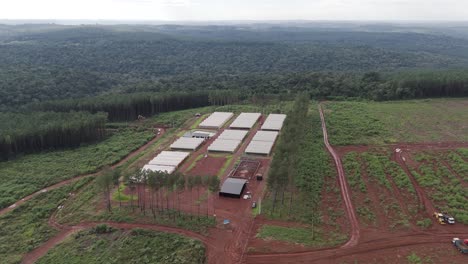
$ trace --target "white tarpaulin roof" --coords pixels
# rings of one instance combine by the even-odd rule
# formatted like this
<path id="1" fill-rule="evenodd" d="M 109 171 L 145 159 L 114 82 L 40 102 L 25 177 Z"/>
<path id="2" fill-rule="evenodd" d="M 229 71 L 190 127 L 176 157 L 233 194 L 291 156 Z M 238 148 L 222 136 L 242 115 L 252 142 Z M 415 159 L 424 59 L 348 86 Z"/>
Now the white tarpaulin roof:
<path id="1" fill-rule="evenodd" d="M 251 141 L 247 148 L 245 152 L 249 154 L 258 154 L 269 155 L 271 152 L 272 148 L 274 144 L 274 141 Z"/>
<path id="2" fill-rule="evenodd" d="M 170 146 L 171 149 L 179 149 L 192 150 L 196 150 L 204 141 L 204 139 L 202 138 L 193 138 L 181 137 Z"/>
<path id="3" fill-rule="evenodd" d="M 261 115 L 260 113 L 241 113 L 233 122 L 230 126 L 230 128 L 238 128 L 251 129 L 255 124 L 257 122 Z"/>
<path id="4" fill-rule="evenodd" d="M 278 131 L 282 128 L 286 115 L 282 114 L 270 114 L 265 121 L 261 128 L 263 130 L 271 130 Z"/>
<path id="5" fill-rule="evenodd" d="M 146 170 L 156 172 L 165 172 L 169 174 L 173 173 L 176 169 L 174 166 L 168 166 L 154 165 L 148 164 L 143 167 L 143 170 Z"/>
<path id="6" fill-rule="evenodd" d="M 233 130 L 225 129 L 218 137 L 218 139 L 238 140 L 242 141 L 245 137 L 247 135 L 248 131 L 242 130 Z"/>
<path id="7" fill-rule="evenodd" d="M 214 112 L 199 125 L 199 127 L 204 128 L 221 128 L 234 114 L 231 112 Z"/>
<path id="8" fill-rule="evenodd" d="M 148 164 L 152 165 L 156 165 L 171 166 L 177 167 L 188 157 L 190 153 L 189 152 L 171 151 L 162 151 L 161 153 L 148 163 Z"/>
<path id="9" fill-rule="evenodd" d="M 227 152 L 234 153 L 235 151 L 241 143 L 242 142 L 241 140 L 237 140 L 221 139 L 217 138 L 208 148 L 208 151 L 225 152 Z"/>
<path id="10" fill-rule="evenodd" d="M 250 143 L 246 149 L 245 153 L 250 154 L 255 154 L 270 155 L 272 149 L 279 133 L 275 131 L 258 131 L 255 135 Z"/>
<path id="11" fill-rule="evenodd" d="M 276 139 L 279 133 L 276 131 L 258 131 L 253 138 L 252 141 L 264 141 L 275 142 Z"/>

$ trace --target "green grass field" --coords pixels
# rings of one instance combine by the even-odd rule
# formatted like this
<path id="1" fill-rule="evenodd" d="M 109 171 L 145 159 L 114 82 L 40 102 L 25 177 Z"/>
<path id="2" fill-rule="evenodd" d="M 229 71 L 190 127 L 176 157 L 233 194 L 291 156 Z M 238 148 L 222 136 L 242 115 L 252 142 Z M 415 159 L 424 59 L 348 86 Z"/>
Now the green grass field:
<path id="1" fill-rule="evenodd" d="M 53 184 L 75 176 L 94 172 L 106 165 L 114 164 L 150 140 L 155 135 L 149 131 L 123 130 L 118 132 L 101 142 L 73 149 L 46 152 L 37 154 L 30 154 L 10 161 L 0 162 L 0 208 L 4 208 L 21 198 Z"/>
<path id="2" fill-rule="evenodd" d="M 151 231 L 139 229 L 134 229 L 130 231 L 112 230 L 105 232 L 97 232 L 97 228 L 80 232 L 74 236 L 70 237 L 47 253 L 47 254 L 36 262 L 39 264 L 60 264 L 65 262 L 70 264 L 125 263 L 132 263 L 136 264 L 145 263 L 158 263 L 187 264 L 205 263 L 205 248 L 201 242 L 178 235 Z"/>
<path id="3" fill-rule="evenodd" d="M 15 263 L 20 263 L 22 256 L 40 245 L 56 234 L 57 230 L 48 225 L 48 220 L 51 214 L 69 197 L 69 193 L 73 193 L 87 183 L 92 178 L 86 178 L 69 185 L 65 186 L 55 190 L 41 194 L 10 212 L 0 217 L 0 263 L 4 264 Z"/>
<path id="4" fill-rule="evenodd" d="M 428 99 L 426 100 L 418 100 L 383 102 L 328 102 L 324 104 L 327 126 L 331 144 L 336 145 L 360 145 L 383 144 L 399 142 L 426 142 L 449 141 L 468 141 L 468 99 Z"/>
<path id="5" fill-rule="evenodd" d="M 447 164 L 456 172 L 464 172 L 468 171 L 468 162 L 461 160 L 454 160 L 450 155 L 444 155 L 428 152 L 416 154 L 415 158 L 420 164 L 417 168 L 411 170 L 419 185 L 424 188 L 436 208 L 440 210 L 448 212 L 456 218 L 457 222 L 468 224 L 468 194 L 461 182 L 466 182 L 466 174 L 453 174 L 450 170 L 442 161 L 447 161 Z"/>

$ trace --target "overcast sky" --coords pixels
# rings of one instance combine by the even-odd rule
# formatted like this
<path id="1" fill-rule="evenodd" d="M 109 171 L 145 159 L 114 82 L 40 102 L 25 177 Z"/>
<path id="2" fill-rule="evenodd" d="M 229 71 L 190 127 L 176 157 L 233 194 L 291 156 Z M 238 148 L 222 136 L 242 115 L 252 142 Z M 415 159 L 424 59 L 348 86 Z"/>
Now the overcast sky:
<path id="1" fill-rule="evenodd" d="M 228 0 L 73 0 L 0 0 L 0 19 L 94 19 L 117 20 L 199 20 L 203 21 L 212 20 L 453 20 L 468 20 L 468 0 Z"/>

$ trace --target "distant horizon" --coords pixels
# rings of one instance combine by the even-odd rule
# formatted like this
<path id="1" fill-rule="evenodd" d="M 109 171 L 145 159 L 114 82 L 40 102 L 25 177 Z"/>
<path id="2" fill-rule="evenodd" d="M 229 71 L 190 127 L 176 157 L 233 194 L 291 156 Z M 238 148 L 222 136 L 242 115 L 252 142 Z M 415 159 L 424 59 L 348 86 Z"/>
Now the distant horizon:
<path id="1" fill-rule="evenodd" d="M 397 20 L 399 19 L 391 20 L 365 20 L 367 19 L 359 20 L 330 20 L 320 19 L 314 20 L 310 19 L 264 19 L 266 20 L 256 19 L 210 20 L 164 20 L 132 19 L 18 19 L 0 18 L 0 24 L 12 24 L 16 25 L 23 24 L 55 24 L 68 23 L 69 25 L 92 24 L 106 23 L 109 24 L 142 24 L 149 23 L 149 25 L 154 24 L 217 24 L 215 23 L 224 24 L 246 24 L 263 23 L 267 24 L 284 23 L 347 23 L 351 24 L 356 23 L 371 23 L 384 24 L 388 23 L 401 24 L 420 24 L 443 23 L 468 23 L 468 19 L 466 20 Z"/>

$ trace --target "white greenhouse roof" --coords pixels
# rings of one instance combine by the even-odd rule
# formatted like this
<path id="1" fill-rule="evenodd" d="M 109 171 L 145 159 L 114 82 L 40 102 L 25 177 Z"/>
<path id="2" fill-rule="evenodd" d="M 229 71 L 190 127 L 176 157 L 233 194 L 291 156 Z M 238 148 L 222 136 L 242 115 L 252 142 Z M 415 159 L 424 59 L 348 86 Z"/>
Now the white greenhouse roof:
<path id="1" fill-rule="evenodd" d="M 243 141 L 246 136 L 248 132 L 249 131 L 241 130 L 233 130 L 225 129 L 218 137 L 218 139 L 237 140 Z"/>
<path id="2" fill-rule="evenodd" d="M 274 142 L 270 141 L 251 141 L 247 148 L 245 152 L 249 154 L 257 154 L 268 155 L 270 154 L 274 144 Z"/>
<path id="3" fill-rule="evenodd" d="M 217 139 L 208 147 L 208 151 L 223 152 L 227 152 L 234 153 L 238 147 L 241 143 L 241 140 L 218 139 Z"/>
<path id="4" fill-rule="evenodd" d="M 189 152 L 171 151 L 162 151 L 162 152 L 148 163 L 148 164 L 152 165 L 156 165 L 171 166 L 177 167 L 188 157 L 190 153 Z"/>
<path id="5" fill-rule="evenodd" d="M 204 139 L 202 138 L 193 138 L 181 137 L 170 146 L 171 149 L 177 149 L 192 150 L 196 150 L 204 141 Z"/>
<path id="6" fill-rule="evenodd" d="M 168 166 L 154 165 L 148 164 L 143 167 L 143 170 L 146 170 L 154 172 L 165 172 L 169 174 L 173 173 L 176 169 L 176 167 L 172 166 Z"/>
<path id="7" fill-rule="evenodd" d="M 259 113 L 241 113 L 233 122 L 230 126 L 230 128 L 236 128 L 251 129 L 255 124 L 261 116 L 261 114 Z"/>
<path id="8" fill-rule="evenodd" d="M 253 138 L 252 141 L 264 141 L 275 142 L 279 132 L 275 131 L 258 131 Z"/>
<path id="9" fill-rule="evenodd" d="M 270 114 L 266 119 L 264 123 L 261 128 L 263 130 L 271 130 L 278 131 L 282 128 L 286 115 L 282 114 Z"/>
<path id="10" fill-rule="evenodd" d="M 204 128 L 221 128 L 230 118 L 234 116 L 235 115 L 231 112 L 214 112 L 199 125 L 199 127 Z"/>

